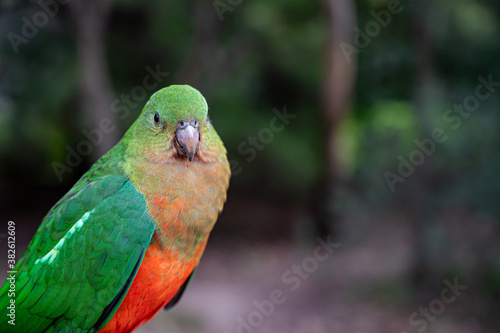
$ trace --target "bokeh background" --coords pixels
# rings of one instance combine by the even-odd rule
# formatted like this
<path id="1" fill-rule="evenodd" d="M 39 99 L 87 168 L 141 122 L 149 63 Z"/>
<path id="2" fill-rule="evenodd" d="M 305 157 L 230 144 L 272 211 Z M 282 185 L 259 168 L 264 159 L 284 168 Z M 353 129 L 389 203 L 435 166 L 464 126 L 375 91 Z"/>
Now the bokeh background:
<path id="1" fill-rule="evenodd" d="M 136 332 L 330 332 L 343 333 L 458 332 L 475 333 L 498 332 L 500 297 L 500 153 L 500 39 L 500 2 L 493 0 L 400 0 L 328 0 L 320 1 L 214 0 L 29 1 L 1 0 L 0 5 L 0 221 L 1 277 L 5 280 L 7 221 L 16 221 L 18 254 L 22 253 L 46 212 L 102 154 L 115 144 L 138 115 L 151 94 L 159 88 L 173 84 L 190 84 L 202 92 L 208 101 L 210 117 L 227 148 L 234 171 L 226 205 L 216 225 L 195 278 L 179 304 L 170 312 L 163 312 Z M 340 244 L 324 261 L 313 260 L 318 238 Z M 284 301 L 258 313 L 257 303 L 266 305 L 276 289 L 283 291 Z M 104 118 L 110 119 L 115 129 L 107 133 L 95 134 Z M 462 285 L 451 302 L 446 281 Z M 155 90 L 145 78 L 157 71 Z M 67 158 L 70 150 L 78 153 L 69 166 Z M 276 116 L 285 112 L 289 115 L 284 122 Z M 85 145 L 91 132 L 96 142 Z M 296 266 L 302 267 L 302 273 L 293 272 Z"/>

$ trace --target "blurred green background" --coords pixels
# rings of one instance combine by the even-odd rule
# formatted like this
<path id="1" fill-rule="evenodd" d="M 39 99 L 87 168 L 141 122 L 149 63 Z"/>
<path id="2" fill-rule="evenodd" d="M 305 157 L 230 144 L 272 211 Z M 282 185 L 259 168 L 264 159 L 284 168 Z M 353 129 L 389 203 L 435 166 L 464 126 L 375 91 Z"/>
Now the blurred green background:
<path id="1" fill-rule="evenodd" d="M 497 314 L 500 303 L 500 153 L 500 60 L 500 2 L 492 0 L 387 1 L 383 0 L 266 1 L 262 0 L 170 1 L 29 1 L 1 0 L 0 13 L 0 194 L 1 238 L 9 220 L 16 221 L 18 254 L 23 251 L 46 212 L 104 152 L 115 144 L 138 115 L 151 94 L 159 88 L 173 84 L 189 84 L 201 91 L 208 101 L 210 118 L 225 144 L 234 171 L 226 205 L 215 228 L 194 282 L 178 306 L 137 330 L 143 332 L 497 332 L 500 324 Z M 342 245 L 304 279 L 297 290 L 291 290 L 282 275 L 314 254 L 318 238 L 331 239 Z M 251 322 L 256 302 L 268 299 L 275 288 L 286 290 L 286 300 L 260 323 L 244 328 L 239 320 Z M 440 303 L 446 280 L 468 286 L 452 303 Z M 115 130 L 103 134 L 99 123 L 110 118 Z M 157 71 L 157 87 L 146 77 Z M 72 150 L 78 155 L 69 166 L 67 158 Z M 90 134 L 94 133 L 94 144 L 84 146 Z M 429 318 L 418 311 L 430 306 Z M 276 114 L 289 113 L 287 121 Z"/>

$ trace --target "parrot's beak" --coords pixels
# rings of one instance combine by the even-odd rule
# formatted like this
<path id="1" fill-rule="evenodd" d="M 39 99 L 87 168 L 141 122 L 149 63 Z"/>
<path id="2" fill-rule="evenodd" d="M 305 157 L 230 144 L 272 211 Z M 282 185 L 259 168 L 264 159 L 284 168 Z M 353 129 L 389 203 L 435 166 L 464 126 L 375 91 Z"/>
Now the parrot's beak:
<path id="1" fill-rule="evenodd" d="M 178 149 L 180 153 L 187 156 L 190 161 L 192 161 L 196 152 L 198 147 L 199 137 L 199 129 L 198 122 L 194 121 L 190 123 L 184 121 L 180 121 L 177 126 L 177 129 L 175 133 L 176 137 L 176 142 L 178 145 Z"/>

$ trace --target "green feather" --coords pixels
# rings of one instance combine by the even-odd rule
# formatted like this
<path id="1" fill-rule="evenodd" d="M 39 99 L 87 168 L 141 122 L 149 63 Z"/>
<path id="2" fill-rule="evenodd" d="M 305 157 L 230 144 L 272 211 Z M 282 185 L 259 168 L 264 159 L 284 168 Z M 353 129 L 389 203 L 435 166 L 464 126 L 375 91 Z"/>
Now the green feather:
<path id="1" fill-rule="evenodd" d="M 137 272 L 133 270 L 141 259 L 154 231 L 154 223 L 148 215 L 144 199 L 125 178 L 117 176 L 105 176 L 93 181 L 84 177 L 76 186 L 53 209 L 56 214 L 48 214 L 35 238 L 38 242 L 30 245 L 29 249 L 16 268 L 18 270 L 17 281 L 20 290 L 16 302 L 16 325 L 14 331 L 23 332 L 40 332 L 45 330 L 73 328 L 88 331 L 94 330 L 104 309 L 108 306 L 124 287 L 128 279 Z M 103 230 L 110 229 L 109 224 L 117 225 L 112 229 L 118 231 L 110 237 L 93 238 Z M 9 299 L 3 293 L 0 299 L 1 306 L 5 308 Z M 2 320 L 0 331 L 14 328 Z M 106 254 L 115 252 L 120 253 L 111 258 Z M 82 257 L 79 249 L 83 249 L 88 256 Z M 20 265 L 28 262 L 32 265 Z"/>

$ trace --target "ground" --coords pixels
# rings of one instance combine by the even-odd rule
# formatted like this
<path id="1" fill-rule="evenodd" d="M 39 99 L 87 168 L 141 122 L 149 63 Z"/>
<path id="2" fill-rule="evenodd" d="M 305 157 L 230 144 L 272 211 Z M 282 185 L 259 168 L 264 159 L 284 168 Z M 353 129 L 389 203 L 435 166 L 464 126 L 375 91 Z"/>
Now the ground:
<path id="1" fill-rule="evenodd" d="M 439 301 L 433 301 L 438 315 L 431 315 L 431 321 L 419 316 L 412 318 L 421 321 L 410 325 L 409 317 L 421 307 L 428 307 L 432 301 L 441 297 L 441 291 L 447 286 L 440 280 L 435 290 L 431 288 L 421 304 L 414 303 L 407 281 L 411 251 L 409 231 L 402 224 L 399 228 L 392 225 L 373 229 L 367 237 L 347 240 L 322 262 L 317 261 L 317 268 L 312 264 L 317 243 L 297 247 L 287 243 L 273 244 L 235 244 L 222 247 L 209 245 L 193 282 L 178 305 L 168 312 L 163 311 L 152 320 L 138 329 L 137 333 L 192 333 L 197 332 L 212 333 L 231 332 L 242 333 L 328 333 L 396 333 L 407 332 L 450 333 L 469 333 L 490 332 L 469 311 L 474 299 L 467 294 L 475 293 L 470 286 L 443 309 L 439 309 Z M 300 283 L 289 281 L 293 275 L 292 267 L 303 263 L 309 267 L 310 275 L 305 279 L 299 278 Z M 284 292 L 273 310 L 265 300 L 271 299 L 275 289 Z M 259 303 L 264 309 L 259 315 L 255 302 Z"/>

